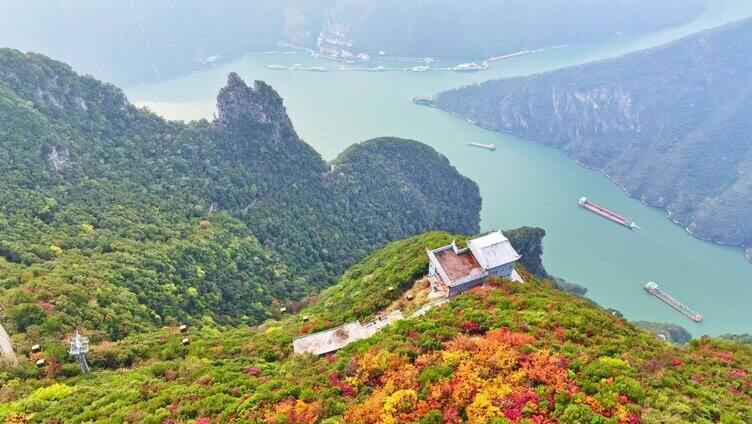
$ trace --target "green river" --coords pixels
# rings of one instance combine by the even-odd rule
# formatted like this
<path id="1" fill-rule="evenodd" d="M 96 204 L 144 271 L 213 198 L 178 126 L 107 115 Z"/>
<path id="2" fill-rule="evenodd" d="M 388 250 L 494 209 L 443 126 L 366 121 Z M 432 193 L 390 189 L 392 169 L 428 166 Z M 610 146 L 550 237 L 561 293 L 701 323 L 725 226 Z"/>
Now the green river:
<path id="1" fill-rule="evenodd" d="M 528 140 L 483 129 L 443 112 L 410 103 L 409 98 L 494 78 L 534 73 L 614 56 L 658 45 L 688 34 L 752 15 L 752 1 L 713 1 L 703 16 L 683 26 L 642 36 L 623 36 L 597 43 L 569 46 L 512 57 L 494 62 L 490 70 L 474 73 L 437 71 L 421 73 L 403 72 L 400 68 L 414 65 L 384 61 L 387 72 L 312 72 L 267 69 L 269 64 L 340 67 L 337 63 L 310 58 L 303 54 L 272 54 L 251 56 L 207 71 L 156 84 L 125 90 L 131 100 L 171 119 L 211 118 L 215 110 L 215 97 L 230 71 L 237 71 L 245 80 L 264 79 L 281 93 L 299 135 L 329 160 L 350 145 L 376 136 L 397 136 L 423 141 L 447 156 L 460 172 L 478 182 L 483 199 L 482 230 L 528 225 L 546 228 L 544 263 L 550 273 L 589 288 L 588 296 L 600 304 L 620 310 L 628 319 L 677 323 L 695 335 L 752 332 L 752 264 L 746 261 L 740 249 L 720 246 L 694 238 L 667 218 L 664 211 L 646 206 L 628 196 L 604 174 L 582 168 L 558 151 Z M 705 316 L 704 322 L 695 324 L 642 290 L 646 280 L 656 281 L 661 288 Z M 579 208 L 576 200 L 584 196 L 638 223 L 643 230 L 631 231 Z M 469 147 L 464 144 L 469 140 L 498 145 L 495 152 Z"/>

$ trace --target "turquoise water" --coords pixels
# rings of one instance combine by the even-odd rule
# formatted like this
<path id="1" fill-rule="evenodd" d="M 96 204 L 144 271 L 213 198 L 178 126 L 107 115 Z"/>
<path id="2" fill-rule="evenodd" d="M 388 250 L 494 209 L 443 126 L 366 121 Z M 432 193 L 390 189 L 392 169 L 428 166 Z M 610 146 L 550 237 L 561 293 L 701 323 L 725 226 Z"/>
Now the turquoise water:
<path id="1" fill-rule="evenodd" d="M 752 15 L 752 2 L 722 1 L 713 3 L 703 16 L 684 26 L 643 36 L 624 36 L 598 43 L 563 47 L 496 61 L 489 71 L 467 74 L 450 72 L 404 73 L 400 70 L 381 72 L 314 72 L 269 70 L 269 64 L 340 67 L 336 63 L 316 60 L 303 55 L 255 55 L 227 65 L 158 84 L 126 90 L 131 100 L 172 119 L 210 118 L 215 111 L 214 100 L 229 71 L 237 71 L 245 80 L 264 79 L 281 93 L 299 135 L 328 159 L 332 159 L 348 145 L 374 137 L 388 135 L 415 139 L 429 144 L 448 157 L 458 170 L 479 183 L 483 200 L 482 229 L 539 226 L 546 229 L 544 263 L 550 273 L 589 287 L 588 296 L 604 306 L 620 310 L 630 319 L 679 323 L 696 335 L 752 331 L 752 268 L 739 249 L 724 247 L 696 239 L 666 219 L 665 212 L 628 197 L 603 174 L 582 168 L 557 151 L 528 140 L 482 129 L 446 113 L 409 103 L 410 98 L 502 76 L 523 75 L 614 56 L 663 43 L 693 32 Z M 654 280 L 663 289 L 705 315 L 703 324 L 695 324 L 644 292 L 642 287 L 647 280 Z M 631 231 L 579 208 L 576 200 L 584 195 L 640 224 L 642 231 Z M 495 153 L 465 146 L 467 140 L 497 144 Z M 384 63 L 388 67 L 400 67 L 408 64 Z"/>

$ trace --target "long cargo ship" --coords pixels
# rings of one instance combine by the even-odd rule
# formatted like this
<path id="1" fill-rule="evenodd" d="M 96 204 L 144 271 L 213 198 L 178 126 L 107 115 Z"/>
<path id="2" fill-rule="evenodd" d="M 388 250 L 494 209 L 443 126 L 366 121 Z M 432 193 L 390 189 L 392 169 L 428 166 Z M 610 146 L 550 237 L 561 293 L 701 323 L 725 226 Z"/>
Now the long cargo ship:
<path id="1" fill-rule="evenodd" d="M 644 288 L 650 294 L 656 297 L 695 322 L 700 322 L 703 320 L 703 316 L 680 302 L 658 288 L 656 282 L 647 282 Z"/>
<path id="2" fill-rule="evenodd" d="M 585 197 L 581 197 L 578 202 L 580 206 L 588 210 L 614 222 L 631 229 L 640 229 L 635 223 L 628 220 L 622 216 L 608 210 L 590 201 Z"/>
<path id="3" fill-rule="evenodd" d="M 469 146 L 481 148 L 492 151 L 496 151 L 496 147 L 495 144 L 486 144 L 474 142 L 467 142 L 468 147 Z"/>

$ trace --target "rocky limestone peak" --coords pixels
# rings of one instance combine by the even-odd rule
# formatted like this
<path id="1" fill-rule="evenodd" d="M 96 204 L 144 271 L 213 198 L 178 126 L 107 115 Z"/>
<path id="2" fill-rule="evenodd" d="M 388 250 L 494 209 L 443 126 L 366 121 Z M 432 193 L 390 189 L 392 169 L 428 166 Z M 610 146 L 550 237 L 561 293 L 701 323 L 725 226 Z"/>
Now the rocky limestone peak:
<path id="1" fill-rule="evenodd" d="M 252 89 L 234 72 L 228 74 L 227 85 L 220 90 L 217 99 L 218 116 L 217 121 L 223 124 L 227 124 L 243 119 L 256 123 L 266 124 L 281 119 L 286 120 L 287 116 L 280 97 L 269 85 L 262 81 L 255 81 Z"/>

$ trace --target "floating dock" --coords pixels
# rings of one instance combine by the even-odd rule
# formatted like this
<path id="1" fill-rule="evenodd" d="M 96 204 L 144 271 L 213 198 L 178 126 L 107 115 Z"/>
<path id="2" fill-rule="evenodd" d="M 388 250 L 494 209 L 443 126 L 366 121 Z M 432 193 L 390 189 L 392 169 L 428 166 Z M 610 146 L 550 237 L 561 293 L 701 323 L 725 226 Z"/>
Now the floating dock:
<path id="1" fill-rule="evenodd" d="M 703 316 L 680 302 L 658 288 L 656 283 L 651 281 L 646 284 L 644 288 L 650 294 L 656 297 L 673 308 L 693 321 L 698 323 L 703 320 Z"/>
<path id="2" fill-rule="evenodd" d="M 590 201 L 585 197 L 581 197 L 578 202 L 580 206 L 588 210 L 614 222 L 631 229 L 640 229 L 635 223 L 628 220 L 622 216 L 608 210 Z"/>
<path id="3" fill-rule="evenodd" d="M 486 144 L 474 142 L 467 142 L 468 147 L 469 146 L 481 148 L 491 151 L 495 151 L 497 149 L 496 148 L 495 144 Z"/>

